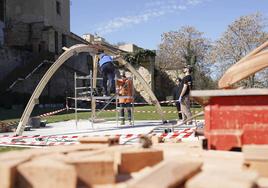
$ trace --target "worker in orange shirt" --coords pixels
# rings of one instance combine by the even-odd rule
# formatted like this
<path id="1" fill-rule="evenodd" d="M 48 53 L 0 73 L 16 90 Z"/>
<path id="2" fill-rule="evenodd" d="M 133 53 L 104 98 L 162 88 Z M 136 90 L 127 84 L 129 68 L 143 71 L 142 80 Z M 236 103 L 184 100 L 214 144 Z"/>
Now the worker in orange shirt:
<path id="1" fill-rule="evenodd" d="M 117 84 L 117 92 L 121 98 L 119 96 L 119 106 L 120 114 L 119 118 L 121 121 L 120 125 L 125 125 L 125 109 L 127 109 L 128 115 L 128 120 L 130 125 L 132 125 L 132 117 L 131 106 L 133 102 L 133 83 L 132 79 L 126 77 L 125 72 L 124 70 L 121 74 L 121 79 L 117 79 L 116 86 Z"/>

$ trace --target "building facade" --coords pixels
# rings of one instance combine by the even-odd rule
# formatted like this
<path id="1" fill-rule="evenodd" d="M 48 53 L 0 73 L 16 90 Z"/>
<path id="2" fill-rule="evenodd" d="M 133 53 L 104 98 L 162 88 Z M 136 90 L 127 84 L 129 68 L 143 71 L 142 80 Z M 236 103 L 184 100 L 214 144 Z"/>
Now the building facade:
<path id="1" fill-rule="evenodd" d="M 62 47 L 69 47 L 78 44 L 87 44 L 88 42 L 70 31 L 70 0 L 0 0 L 0 86 L 1 90 L 0 95 L 6 92 L 8 93 L 7 100 L 4 98 L 0 99 L 9 103 L 15 103 L 8 94 L 16 94 L 14 98 L 17 99 L 21 95 L 31 95 L 34 89 L 46 71 L 57 58 L 63 52 Z M 47 98 L 52 98 L 56 96 L 60 97 L 73 92 L 73 79 L 74 71 L 84 75 L 89 74 L 90 69 L 91 57 L 87 54 L 82 54 L 67 61 L 59 71 L 55 74 L 42 94 Z"/>
<path id="2" fill-rule="evenodd" d="M 34 51 L 34 52 L 47 51 L 57 54 L 61 52 L 62 46 L 67 46 L 70 35 L 70 0 L 4 0 L 0 0 L 2 7 L 3 12 L 1 17 L 4 24 L 4 35 L 5 45 L 11 47 L 21 48 Z"/>

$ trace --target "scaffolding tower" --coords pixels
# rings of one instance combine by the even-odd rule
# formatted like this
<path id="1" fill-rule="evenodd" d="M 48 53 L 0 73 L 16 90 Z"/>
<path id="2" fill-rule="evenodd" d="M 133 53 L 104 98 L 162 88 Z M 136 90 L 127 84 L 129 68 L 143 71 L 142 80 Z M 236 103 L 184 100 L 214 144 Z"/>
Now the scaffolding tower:
<path id="1" fill-rule="evenodd" d="M 79 76 L 75 71 L 74 76 L 74 98 L 70 98 L 75 100 L 74 101 L 74 108 L 70 108 L 68 109 L 73 109 L 75 112 L 75 120 L 76 130 L 78 127 L 78 112 L 84 111 L 91 112 L 91 116 L 90 120 L 92 128 L 94 128 L 94 123 L 97 123 L 99 119 L 98 118 L 101 113 L 105 111 L 107 107 L 111 104 L 115 104 L 115 116 L 116 117 L 100 119 L 103 121 L 114 120 L 116 120 L 116 125 L 118 126 L 118 122 L 119 117 L 118 114 L 120 109 L 118 100 L 121 99 L 127 98 L 132 99 L 131 106 L 130 105 L 131 111 L 131 124 L 134 125 L 134 88 L 132 83 L 132 96 L 119 96 L 116 92 L 114 96 L 106 96 L 98 95 L 98 92 L 94 89 L 94 85 L 93 83 L 94 81 L 92 71 L 90 71 L 90 75 L 84 76 Z M 84 101 L 91 102 L 91 108 L 79 108 L 78 106 L 78 102 L 80 101 Z M 100 109 L 96 109 L 96 103 L 100 103 L 100 102 L 104 103 L 104 106 Z M 83 86 L 80 86 L 79 81 L 79 80 L 83 82 Z M 96 83 L 98 80 L 102 80 L 102 78 L 96 78 Z M 130 79 L 133 81 L 132 76 Z M 116 81 L 117 84 L 117 78 L 115 81 Z"/>

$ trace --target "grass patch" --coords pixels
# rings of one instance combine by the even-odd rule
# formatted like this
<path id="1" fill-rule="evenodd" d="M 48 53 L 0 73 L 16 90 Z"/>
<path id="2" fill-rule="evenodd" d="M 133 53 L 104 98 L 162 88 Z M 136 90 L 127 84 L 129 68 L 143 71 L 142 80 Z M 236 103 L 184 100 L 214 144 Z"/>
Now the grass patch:
<path id="1" fill-rule="evenodd" d="M 47 123 L 51 123 L 70 120 L 75 119 L 75 112 L 74 114 L 72 110 L 71 112 L 63 114 L 51 116 L 52 117 L 46 117 Z M 134 119 L 137 120 L 161 120 L 161 118 L 158 113 L 151 113 L 135 112 L 134 115 Z M 167 120 L 177 119 L 178 118 L 177 113 L 173 113 L 173 111 L 176 111 L 176 108 L 173 106 L 166 106 L 162 107 L 163 111 L 172 111 L 172 113 L 165 113 L 164 115 Z M 111 112 L 105 111 L 101 113 L 100 113 L 98 117 L 99 118 L 107 118 L 116 117 L 116 112 Z M 141 107 L 135 107 L 135 111 L 151 111 L 151 112 L 156 110 L 154 106 L 143 106 Z M 87 119 L 91 118 L 91 112 L 82 112 L 78 113 L 78 119 Z M 191 110 L 193 114 L 195 114 L 203 110 L 200 107 L 198 108 L 192 108 Z M 198 118 L 196 119 L 203 119 L 204 117 L 202 116 Z"/>
<path id="2" fill-rule="evenodd" d="M 22 114 L 23 110 L 11 109 L 6 110 L 0 109 L 0 121 L 8 122 L 9 121 L 18 121 L 20 118 Z M 65 111 L 53 116 L 42 118 L 47 121 L 47 123 L 52 123 L 71 120 L 75 118 L 75 114 L 73 110 L 71 110 L 68 112 Z M 161 120 L 161 118 L 158 113 L 151 113 L 135 112 L 134 115 L 134 119 L 137 120 Z M 173 111 L 177 111 L 175 106 L 162 106 L 162 110 L 168 112 L 168 111 L 172 111 L 172 113 L 165 113 L 164 115 L 165 119 L 170 120 L 177 119 L 177 113 L 173 113 Z M 31 116 L 34 116 L 53 111 L 59 109 L 41 109 L 35 108 Z M 104 111 L 99 114 L 98 118 L 109 118 L 116 117 L 116 112 L 112 112 Z M 153 106 L 137 106 L 136 108 L 135 106 L 135 111 L 156 111 L 156 108 Z M 78 115 L 78 119 L 87 119 L 91 118 L 91 112 L 79 112 Z M 191 108 L 192 114 L 195 114 L 203 110 L 201 107 L 194 107 L 196 108 Z M 201 116 L 196 119 L 202 119 L 205 117 Z"/>
<path id="3" fill-rule="evenodd" d="M 0 147 L 0 154 L 1 152 L 5 152 L 19 150 L 27 149 L 28 148 L 18 147 Z"/>

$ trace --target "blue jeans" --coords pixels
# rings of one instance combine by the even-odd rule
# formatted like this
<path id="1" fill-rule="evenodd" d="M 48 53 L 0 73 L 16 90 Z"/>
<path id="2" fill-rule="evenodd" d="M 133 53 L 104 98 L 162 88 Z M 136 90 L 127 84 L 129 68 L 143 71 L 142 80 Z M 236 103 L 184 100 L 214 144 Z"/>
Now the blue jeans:
<path id="1" fill-rule="evenodd" d="M 108 62 L 104 64 L 101 67 L 101 71 L 103 78 L 103 82 L 104 94 L 106 95 L 110 95 L 110 93 L 114 93 L 115 91 L 115 68 L 112 62 Z M 107 82 L 108 80 L 108 84 Z"/>

